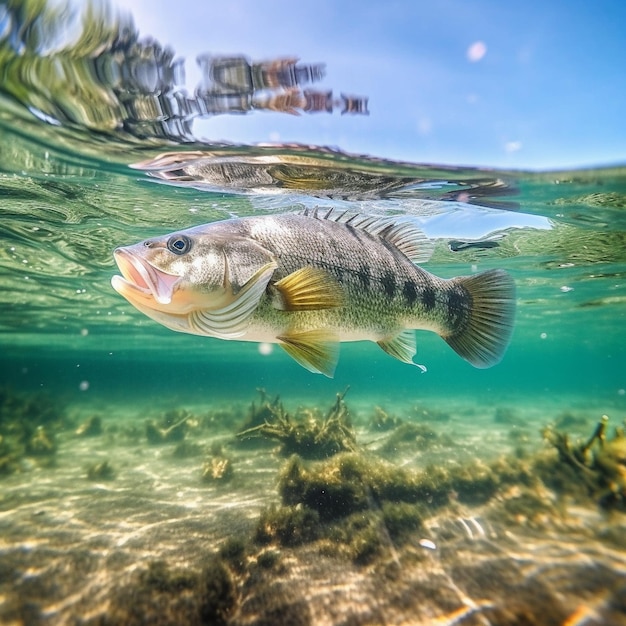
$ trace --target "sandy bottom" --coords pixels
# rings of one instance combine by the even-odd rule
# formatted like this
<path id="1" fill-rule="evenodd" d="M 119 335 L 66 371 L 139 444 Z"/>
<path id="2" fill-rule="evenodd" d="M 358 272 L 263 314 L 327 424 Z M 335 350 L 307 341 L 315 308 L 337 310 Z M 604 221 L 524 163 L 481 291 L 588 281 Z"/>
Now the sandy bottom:
<path id="1" fill-rule="evenodd" d="M 535 497 L 551 504 L 538 512 L 509 506 L 527 492 L 510 484 L 482 502 L 452 495 L 445 506 L 425 505 L 424 523 L 396 543 L 382 524 L 378 551 L 373 559 L 355 559 L 346 551 L 329 549 L 329 541 L 276 542 L 254 543 L 261 512 L 281 503 L 276 480 L 287 459 L 278 453 L 276 444 L 238 446 L 234 437 L 254 394 L 242 405 L 184 405 L 191 415 L 183 449 L 176 442 L 153 445 L 147 442 L 144 420 L 172 407 L 167 399 L 147 413 L 140 403 L 98 401 L 68 408 L 77 425 L 96 413 L 102 417 L 103 434 L 84 438 L 68 428 L 56 434 L 57 450 L 52 458 L 23 458 L 18 470 L 0 478 L 0 622 L 4 624 L 451 624 L 626 624 L 626 514 L 603 510 L 594 503 L 563 497 L 546 487 L 534 490 Z M 430 402 L 421 407 L 386 406 L 386 413 L 429 425 L 438 436 L 431 444 L 404 443 L 392 453 L 381 454 L 390 432 L 372 427 L 373 406 L 365 400 L 347 398 L 363 454 L 415 472 L 432 464 L 446 466 L 479 460 L 486 464 L 503 455 L 555 454 L 540 438 L 539 427 L 567 410 L 580 417 L 572 431 L 590 434 L 599 416 L 612 408 L 563 398 L 524 405 L 519 398 L 480 406 L 457 400 Z M 203 480 L 206 460 L 217 455 L 229 459 L 233 471 L 230 480 Z M 106 460 L 113 469 L 113 477 L 88 479 L 88 468 Z"/>

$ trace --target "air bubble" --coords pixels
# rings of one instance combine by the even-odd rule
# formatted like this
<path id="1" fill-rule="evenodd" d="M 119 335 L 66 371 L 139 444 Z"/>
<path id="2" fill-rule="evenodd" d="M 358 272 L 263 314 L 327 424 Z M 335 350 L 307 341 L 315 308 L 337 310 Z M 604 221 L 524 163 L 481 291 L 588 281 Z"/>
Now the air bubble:
<path id="1" fill-rule="evenodd" d="M 273 347 L 271 343 L 263 342 L 261 342 L 258 347 L 258 350 L 260 354 L 266 356 L 270 355 L 273 351 Z"/>

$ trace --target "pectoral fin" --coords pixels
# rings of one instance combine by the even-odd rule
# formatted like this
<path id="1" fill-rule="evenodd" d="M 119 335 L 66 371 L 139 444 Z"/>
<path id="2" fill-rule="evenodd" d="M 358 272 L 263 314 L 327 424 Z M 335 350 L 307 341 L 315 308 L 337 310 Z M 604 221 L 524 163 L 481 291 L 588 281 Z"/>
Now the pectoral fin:
<path id="1" fill-rule="evenodd" d="M 341 306 L 343 299 L 342 288 L 331 275 L 323 269 L 306 266 L 290 274 L 274 284 L 274 288 L 278 291 L 279 295 L 274 304 L 278 309 L 289 311 L 300 311 L 326 309 Z"/>
<path id="2" fill-rule="evenodd" d="M 194 310 L 189 315 L 189 322 L 194 332 L 223 339 L 236 339 L 244 335 L 250 318 L 264 293 L 271 277 L 276 268 L 276 262 L 270 262 L 259 269 L 248 281 L 229 304 L 219 309 L 210 310 L 206 309 Z"/>
<path id="3" fill-rule="evenodd" d="M 308 370 L 314 373 L 321 373 L 330 378 L 333 377 L 339 354 L 339 340 L 335 335 L 323 330 L 312 330 L 292 333 L 277 337 L 281 346 L 291 357 Z"/>
<path id="4" fill-rule="evenodd" d="M 414 330 L 407 329 L 387 340 L 382 340 L 377 342 L 380 347 L 391 356 L 405 363 L 417 366 L 423 373 L 427 369 L 422 365 L 413 362 L 413 358 L 417 352 L 415 334 Z"/>

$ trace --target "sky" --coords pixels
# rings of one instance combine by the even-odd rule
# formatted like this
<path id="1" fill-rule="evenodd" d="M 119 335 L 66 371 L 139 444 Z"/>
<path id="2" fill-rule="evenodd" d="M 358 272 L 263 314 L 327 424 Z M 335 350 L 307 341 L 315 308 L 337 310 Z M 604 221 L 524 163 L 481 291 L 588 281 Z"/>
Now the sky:
<path id="1" fill-rule="evenodd" d="M 254 61 L 297 55 L 303 63 L 326 63 L 326 78 L 313 87 L 369 97 L 369 116 L 313 115 L 294 116 L 263 112 L 246 115 L 222 115 L 195 123 L 194 132 L 207 139 L 249 143 L 275 141 L 328 145 L 350 152 L 423 163 L 541 169 L 626 163 L 626 2 L 619 0 L 580 1 L 424 0 L 389 1 L 347 0 L 316 0 L 311 2 L 240 0 L 125 0 L 122 7 L 132 13 L 141 35 L 151 35 L 186 59 L 187 84 L 191 92 L 199 79 L 195 59 L 198 54 L 244 54 Z"/>

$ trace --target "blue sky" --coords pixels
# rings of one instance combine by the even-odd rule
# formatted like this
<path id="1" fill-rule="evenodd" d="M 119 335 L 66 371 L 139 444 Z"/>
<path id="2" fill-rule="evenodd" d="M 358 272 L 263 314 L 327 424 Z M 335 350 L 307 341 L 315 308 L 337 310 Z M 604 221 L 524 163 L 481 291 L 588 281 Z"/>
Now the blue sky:
<path id="1" fill-rule="evenodd" d="M 326 79 L 315 86 L 339 92 L 369 96 L 370 116 L 304 115 L 300 117 L 261 112 L 245 116 L 218 116 L 196 124 L 195 131 L 207 139 L 241 142 L 291 141 L 336 146 L 348 151 L 417 162 L 543 169 L 573 166 L 626 163 L 626 3 L 621 0 L 504 2 L 495 0 L 461 0 L 385 2 L 316 0 L 312 2 L 232 0 L 222 2 L 195 0 L 126 0 L 122 5 L 133 14 L 139 31 L 171 46 L 186 59 L 187 83 L 192 90 L 199 78 L 194 59 L 201 52 L 220 54 L 243 53 L 255 60 L 296 55 L 304 62 L 326 62 Z"/>

